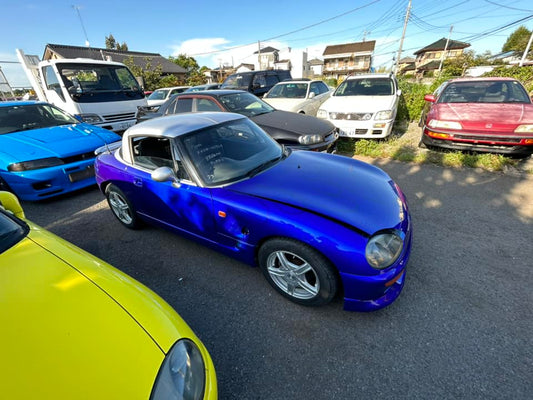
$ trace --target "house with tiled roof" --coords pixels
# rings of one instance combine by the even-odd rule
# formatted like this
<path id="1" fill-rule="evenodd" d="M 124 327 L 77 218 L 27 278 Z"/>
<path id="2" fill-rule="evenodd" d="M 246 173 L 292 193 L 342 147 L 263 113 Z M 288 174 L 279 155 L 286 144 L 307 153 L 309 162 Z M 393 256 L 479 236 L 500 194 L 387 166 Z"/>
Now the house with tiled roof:
<path id="1" fill-rule="evenodd" d="M 372 59 L 376 41 L 364 41 L 358 42 L 327 46 L 323 53 L 324 64 L 323 69 L 324 76 L 328 78 L 342 79 L 351 74 L 370 72 L 372 63 Z"/>
<path id="2" fill-rule="evenodd" d="M 273 69 L 275 68 L 275 64 L 279 59 L 279 50 L 269 46 L 261 49 L 253 53 L 258 59 L 258 70 L 262 70 Z"/>
<path id="3" fill-rule="evenodd" d="M 428 71 L 433 71 L 439 69 L 441 59 L 451 59 L 460 57 L 464 52 L 465 48 L 470 47 L 469 43 L 453 40 L 449 40 L 445 38 L 441 38 L 433 43 L 413 53 L 416 56 L 415 63 L 416 72 L 417 76 L 421 76 Z"/>
<path id="4" fill-rule="evenodd" d="M 132 59 L 134 64 L 145 70 L 148 63 L 152 69 L 161 66 L 162 75 L 175 75 L 181 81 L 185 81 L 187 70 L 157 53 L 152 53 L 109 49 L 90 47 L 75 46 L 56 44 L 47 44 L 42 58 L 44 60 L 66 58 L 82 58 L 98 60 L 109 60 L 124 63 L 125 60 Z"/>

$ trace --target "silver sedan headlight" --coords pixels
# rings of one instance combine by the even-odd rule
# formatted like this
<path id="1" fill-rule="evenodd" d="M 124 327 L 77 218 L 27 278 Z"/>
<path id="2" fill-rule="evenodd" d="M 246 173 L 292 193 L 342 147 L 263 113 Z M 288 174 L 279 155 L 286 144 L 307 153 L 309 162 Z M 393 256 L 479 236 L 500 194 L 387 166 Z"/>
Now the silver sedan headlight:
<path id="1" fill-rule="evenodd" d="M 402 251 L 404 239 L 404 234 L 400 231 L 389 231 L 391 232 L 379 233 L 370 238 L 365 249 L 365 256 L 371 267 L 381 270 L 386 268 L 393 264 L 399 257 Z"/>
<path id="2" fill-rule="evenodd" d="M 318 143 L 322 141 L 323 141 L 323 139 L 321 135 L 315 134 L 313 135 L 303 135 L 298 138 L 299 143 L 304 145 L 308 145 Z"/>
<path id="3" fill-rule="evenodd" d="M 318 118 L 327 119 L 328 117 L 328 112 L 324 109 L 319 109 L 317 112 L 316 117 Z"/>
<path id="4" fill-rule="evenodd" d="M 202 399 L 204 394 L 206 376 L 204 362 L 200 351 L 196 345 L 191 340 L 183 339 L 178 341 L 164 359 L 154 386 L 150 400 L 157 400 L 169 399 L 176 400 L 195 400 Z"/>

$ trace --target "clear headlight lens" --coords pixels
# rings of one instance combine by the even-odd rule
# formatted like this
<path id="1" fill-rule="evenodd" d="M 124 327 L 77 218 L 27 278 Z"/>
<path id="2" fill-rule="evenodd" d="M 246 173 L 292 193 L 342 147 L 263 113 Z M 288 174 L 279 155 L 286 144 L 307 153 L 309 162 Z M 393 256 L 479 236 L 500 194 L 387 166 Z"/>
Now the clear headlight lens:
<path id="1" fill-rule="evenodd" d="M 91 124 L 102 122 L 103 122 L 102 118 L 96 114 L 80 114 L 79 117 L 84 122 Z"/>
<path id="2" fill-rule="evenodd" d="M 327 119 L 328 115 L 327 111 L 323 109 L 319 109 L 317 112 L 316 117 L 324 119 Z"/>
<path id="3" fill-rule="evenodd" d="M 198 400 L 203 398 L 206 377 L 205 372 L 205 367 L 203 359 L 199 349 L 191 340 L 183 339 L 177 342 L 165 358 L 158 374 L 150 399 L 153 400 L 162 400 L 166 399 L 179 400 Z"/>
<path id="4" fill-rule="evenodd" d="M 308 145 L 318 143 L 322 141 L 323 141 L 323 139 L 321 135 L 315 134 L 313 135 L 303 135 L 298 138 L 299 143 L 301 144 Z"/>
<path id="5" fill-rule="evenodd" d="M 383 110 L 385 111 L 380 111 L 376 113 L 375 118 L 375 120 L 387 120 L 392 119 L 393 111 L 391 110 Z"/>
<path id="6" fill-rule="evenodd" d="M 53 157 L 51 158 L 47 158 L 23 162 L 15 163 L 8 165 L 8 171 L 14 172 L 18 172 L 39 169 L 56 166 L 62 165 L 65 163 L 61 159 Z"/>
<path id="7" fill-rule="evenodd" d="M 514 132 L 517 133 L 533 133 L 533 125 L 529 124 L 525 125 L 520 125 L 516 128 Z"/>
<path id="8" fill-rule="evenodd" d="M 432 128 L 452 129 L 456 130 L 460 130 L 462 129 L 462 125 L 458 122 L 454 121 L 450 121 L 436 120 L 433 119 L 429 121 L 428 126 Z"/>
<path id="9" fill-rule="evenodd" d="M 370 238 L 365 249 L 365 256 L 370 266 L 376 269 L 383 269 L 388 267 L 396 261 L 402 252 L 404 237 L 403 233 L 400 231 L 394 231 L 390 232 L 380 233 Z"/>

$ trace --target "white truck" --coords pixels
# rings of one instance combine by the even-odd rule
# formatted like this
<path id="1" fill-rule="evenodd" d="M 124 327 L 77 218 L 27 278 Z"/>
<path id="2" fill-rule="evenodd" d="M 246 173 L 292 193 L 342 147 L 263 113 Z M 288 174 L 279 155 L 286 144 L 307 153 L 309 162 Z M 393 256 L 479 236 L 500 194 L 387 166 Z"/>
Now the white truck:
<path id="1" fill-rule="evenodd" d="M 139 84 L 129 69 L 123 64 L 118 62 L 78 58 L 74 59 L 55 59 L 40 61 L 38 57 L 33 55 L 25 55 L 22 50 L 17 49 L 17 55 L 27 76 L 39 99 L 55 105 L 85 122 L 117 132 L 121 132 L 136 123 L 135 117 L 138 107 L 148 105 L 145 96 Z"/>

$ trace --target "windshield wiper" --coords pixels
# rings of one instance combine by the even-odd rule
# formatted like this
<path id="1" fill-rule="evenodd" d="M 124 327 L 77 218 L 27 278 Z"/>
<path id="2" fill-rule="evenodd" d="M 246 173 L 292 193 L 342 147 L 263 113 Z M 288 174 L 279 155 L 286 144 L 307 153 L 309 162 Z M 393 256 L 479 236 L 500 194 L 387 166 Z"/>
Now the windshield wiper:
<path id="1" fill-rule="evenodd" d="M 256 175 L 260 172 L 266 169 L 270 166 L 274 164 L 283 157 L 283 152 L 281 155 L 274 158 L 265 162 L 255 167 L 246 173 L 246 176 L 250 178 Z"/>

